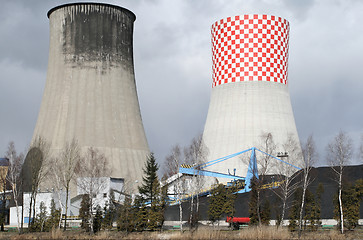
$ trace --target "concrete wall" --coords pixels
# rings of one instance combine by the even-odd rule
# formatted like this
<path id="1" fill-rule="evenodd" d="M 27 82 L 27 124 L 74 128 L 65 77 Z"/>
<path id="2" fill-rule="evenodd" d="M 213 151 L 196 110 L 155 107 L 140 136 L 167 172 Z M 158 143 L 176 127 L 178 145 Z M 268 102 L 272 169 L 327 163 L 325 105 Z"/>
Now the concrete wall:
<path id="1" fill-rule="evenodd" d="M 287 85 L 273 82 L 235 82 L 221 85 L 213 88 L 206 122 L 203 135 L 203 140 L 209 151 L 209 160 L 217 159 L 252 147 L 262 148 L 263 142 L 261 136 L 265 133 L 271 133 L 277 146 L 275 154 L 279 151 L 285 151 L 282 145 L 285 143 L 289 135 L 292 135 L 297 142 L 300 151 L 300 145 L 291 104 Z M 246 176 L 248 162 L 242 160 L 250 158 L 248 153 L 211 166 L 208 170 L 226 173 L 230 172 L 233 173 L 233 168 L 236 168 L 236 175 L 241 176 Z"/>
<path id="2" fill-rule="evenodd" d="M 55 155 L 59 154 L 63 147 L 74 138 L 78 141 L 83 153 L 90 147 L 96 148 L 106 155 L 110 162 L 112 173 L 110 177 L 125 178 L 133 182 L 142 180 L 142 168 L 149 152 L 148 146 L 142 122 L 136 88 L 133 63 L 133 23 L 136 16 L 128 10 L 120 7 L 105 4 L 89 3 L 78 3 L 59 6 L 49 11 L 50 41 L 49 58 L 46 84 L 36 126 L 34 131 L 33 140 L 39 136 L 45 138 L 51 145 L 51 153 Z"/>

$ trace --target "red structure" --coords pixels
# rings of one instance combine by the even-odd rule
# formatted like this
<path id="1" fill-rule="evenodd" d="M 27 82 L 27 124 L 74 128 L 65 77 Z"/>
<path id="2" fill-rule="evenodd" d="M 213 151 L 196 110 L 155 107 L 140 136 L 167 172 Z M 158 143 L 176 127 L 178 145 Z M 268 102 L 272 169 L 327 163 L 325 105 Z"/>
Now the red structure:
<path id="1" fill-rule="evenodd" d="M 213 87 L 226 83 L 244 81 L 269 81 L 287 84 L 287 65 L 288 53 L 289 31 L 289 25 L 288 21 L 282 18 L 268 15 L 260 15 L 252 14 L 248 15 L 230 17 L 219 20 L 212 25 L 212 37 L 213 69 Z"/>
<path id="2" fill-rule="evenodd" d="M 229 223 L 245 224 L 248 224 L 250 222 L 250 218 L 248 217 L 227 217 L 226 221 Z"/>

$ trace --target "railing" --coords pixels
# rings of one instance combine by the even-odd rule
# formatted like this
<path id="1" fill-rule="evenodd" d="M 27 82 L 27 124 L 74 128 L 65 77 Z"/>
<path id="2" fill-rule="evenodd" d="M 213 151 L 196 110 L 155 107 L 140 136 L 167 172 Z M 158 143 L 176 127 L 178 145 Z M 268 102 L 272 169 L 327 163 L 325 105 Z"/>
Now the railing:
<path id="1" fill-rule="evenodd" d="M 81 219 L 80 216 L 67 216 L 67 220 L 80 220 Z M 62 218 L 62 220 L 65 220 L 65 216 L 63 213 Z"/>
<path id="2" fill-rule="evenodd" d="M 260 188 L 261 189 L 276 188 L 278 187 L 286 181 L 285 180 L 278 182 L 274 182 L 262 185 Z"/>

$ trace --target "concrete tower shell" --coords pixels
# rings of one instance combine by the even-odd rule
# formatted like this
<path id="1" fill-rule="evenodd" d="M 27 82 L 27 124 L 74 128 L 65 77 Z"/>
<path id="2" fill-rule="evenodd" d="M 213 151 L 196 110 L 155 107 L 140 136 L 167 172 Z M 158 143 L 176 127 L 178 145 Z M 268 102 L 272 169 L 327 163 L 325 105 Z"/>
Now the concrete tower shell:
<path id="1" fill-rule="evenodd" d="M 212 38 L 213 82 L 209 109 L 202 139 L 209 150 L 209 159 L 211 160 L 226 156 L 253 147 L 258 147 L 262 146 L 261 135 L 271 133 L 277 146 L 276 151 L 285 151 L 282 146 L 290 135 L 297 143 L 298 152 L 301 152 L 299 140 L 289 96 L 287 76 L 289 37 L 289 25 L 288 21 L 279 17 L 264 15 L 244 15 L 223 19 L 214 23 L 211 30 Z M 240 157 L 236 157 L 229 160 L 210 166 L 208 170 L 226 173 L 233 173 L 233 169 L 236 168 L 236 175 L 245 176 L 247 171 L 248 163 L 242 161 Z"/>
<path id="2" fill-rule="evenodd" d="M 136 18 L 132 12 L 120 7 L 106 4 L 88 3 L 76 3 L 63 5 L 51 9 L 48 13 L 50 24 L 50 40 L 49 57 L 46 84 L 36 125 L 33 136 L 33 142 L 36 137 L 41 136 L 51 144 L 51 152 L 54 156 L 69 142 L 74 138 L 78 141 L 83 153 L 90 147 L 97 149 L 105 155 L 110 163 L 112 171 L 111 177 L 123 178 L 133 182 L 142 180 L 142 170 L 149 151 L 140 112 L 134 75 L 133 54 L 133 24 Z"/>

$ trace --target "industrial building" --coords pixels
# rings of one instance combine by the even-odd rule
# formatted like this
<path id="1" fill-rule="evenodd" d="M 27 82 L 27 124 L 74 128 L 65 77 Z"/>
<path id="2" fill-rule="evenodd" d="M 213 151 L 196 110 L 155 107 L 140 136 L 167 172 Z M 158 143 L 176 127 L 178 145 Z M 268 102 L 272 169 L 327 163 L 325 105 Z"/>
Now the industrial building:
<path id="1" fill-rule="evenodd" d="M 57 156 L 66 145 L 74 139 L 77 141 L 83 154 L 91 147 L 96 149 L 108 159 L 112 171 L 111 176 L 104 177 L 121 178 L 133 183 L 142 181 L 142 169 L 149 153 L 149 149 L 145 134 L 140 111 L 135 80 L 133 57 L 133 25 L 136 18 L 132 12 L 124 8 L 107 4 L 93 3 L 73 3 L 55 7 L 48 12 L 50 33 L 50 45 L 46 85 L 32 141 L 41 136 L 50 144 L 51 157 Z M 136 189 L 136 183 L 132 188 Z"/>
<path id="2" fill-rule="evenodd" d="M 320 167 L 312 169 L 310 173 L 311 178 L 311 182 L 308 188 L 315 195 L 319 184 L 322 184 L 324 190 L 321 197 L 321 216 L 322 225 L 337 225 L 337 221 L 334 218 L 334 198 L 337 194 L 338 184 L 334 179 L 335 175 L 334 170 L 330 167 Z M 271 207 L 271 225 L 276 224 L 276 220 L 281 211 L 281 199 L 279 199 L 273 189 L 264 189 L 261 193 L 264 198 L 269 200 Z M 249 211 L 250 193 L 238 193 L 235 203 L 235 216 L 242 217 L 249 217 Z M 357 165 L 355 166 L 345 166 L 344 177 L 343 177 L 346 182 L 352 184 L 363 176 L 363 165 Z M 180 224 L 179 219 L 179 204 L 168 206 L 165 212 L 165 226 L 172 227 Z M 209 199 L 208 195 L 200 198 L 200 209 L 199 214 L 200 220 L 203 224 L 207 224 L 210 222 L 208 217 Z M 182 202 L 183 212 L 183 224 L 187 225 L 190 215 L 190 200 L 186 200 Z M 363 204 L 361 204 L 359 211 L 360 218 L 358 221 L 359 225 L 363 225 Z M 298 171 L 294 181 L 300 181 L 303 176 L 303 171 Z M 224 215 L 220 222 L 220 226 L 229 226 Z M 289 225 L 288 215 L 285 215 L 284 225 Z M 289 207 L 293 205 L 293 196 L 288 202 Z"/>

